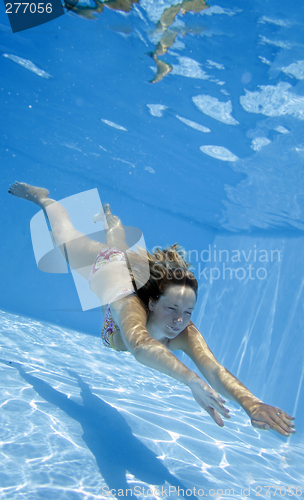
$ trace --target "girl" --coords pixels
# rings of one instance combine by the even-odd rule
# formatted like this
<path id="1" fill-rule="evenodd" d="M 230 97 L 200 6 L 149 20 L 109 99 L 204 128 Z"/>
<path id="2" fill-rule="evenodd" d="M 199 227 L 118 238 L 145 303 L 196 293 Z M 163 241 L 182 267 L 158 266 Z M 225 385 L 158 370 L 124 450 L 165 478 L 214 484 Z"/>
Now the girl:
<path id="1" fill-rule="evenodd" d="M 106 244 L 91 240 L 74 228 L 65 209 L 57 202 L 49 198 L 49 193 L 46 189 L 15 182 L 8 192 L 17 197 L 31 201 L 43 209 L 49 220 L 56 245 L 60 247 L 71 267 L 89 281 L 91 290 L 98 296 L 103 307 L 104 321 L 102 331 L 103 344 L 118 351 L 129 351 L 138 362 L 172 377 L 188 386 L 197 402 L 213 419 L 220 426 L 225 426 L 221 417 L 230 418 L 228 409 L 224 406 L 225 402 L 218 393 L 238 403 L 250 417 L 252 425 L 259 429 L 271 429 L 286 437 L 295 432 L 293 418 L 278 408 L 267 405 L 257 398 L 236 378 L 218 362 L 208 347 L 203 337 L 191 320 L 191 315 L 196 304 L 198 285 L 176 245 L 148 255 L 150 278 L 140 288 L 136 287 L 135 280 L 125 253 L 127 249 L 124 229 L 120 219 L 112 214 L 109 205 L 103 205 L 108 226 Z M 182 350 L 192 359 L 211 387 L 172 354 L 176 350 Z M 136 261 L 140 270 L 140 254 Z"/>

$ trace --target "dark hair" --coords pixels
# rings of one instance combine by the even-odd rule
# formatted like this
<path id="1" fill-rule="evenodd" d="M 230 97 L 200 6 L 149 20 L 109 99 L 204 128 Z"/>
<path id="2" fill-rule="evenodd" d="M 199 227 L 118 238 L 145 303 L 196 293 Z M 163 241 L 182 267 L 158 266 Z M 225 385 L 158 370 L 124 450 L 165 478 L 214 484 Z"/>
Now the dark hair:
<path id="1" fill-rule="evenodd" d="M 172 285 L 187 286 L 191 287 L 197 296 L 198 286 L 197 281 L 193 273 L 188 269 L 190 264 L 186 262 L 184 256 L 185 252 L 177 243 L 165 249 L 157 248 L 152 254 L 148 252 L 145 254 L 148 259 L 150 276 L 144 285 L 139 288 L 137 288 L 133 278 L 133 284 L 139 298 L 148 306 L 149 300 L 151 298 L 157 301 L 163 293 Z"/>

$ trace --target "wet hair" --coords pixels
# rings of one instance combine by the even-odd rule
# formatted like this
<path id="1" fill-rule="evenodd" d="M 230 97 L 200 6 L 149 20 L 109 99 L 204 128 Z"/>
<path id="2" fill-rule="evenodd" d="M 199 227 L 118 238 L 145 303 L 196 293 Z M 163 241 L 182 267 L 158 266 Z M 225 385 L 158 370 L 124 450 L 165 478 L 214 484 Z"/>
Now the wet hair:
<path id="1" fill-rule="evenodd" d="M 133 280 L 134 287 L 139 298 L 148 306 L 149 300 L 150 298 L 156 301 L 163 295 L 170 286 L 174 285 L 190 287 L 195 293 L 197 298 L 198 284 L 194 275 L 189 269 L 190 264 L 185 260 L 184 256 L 185 252 L 177 243 L 164 249 L 157 248 L 152 254 L 147 251 L 146 258 L 148 258 L 150 276 L 143 286 L 138 288 Z"/>

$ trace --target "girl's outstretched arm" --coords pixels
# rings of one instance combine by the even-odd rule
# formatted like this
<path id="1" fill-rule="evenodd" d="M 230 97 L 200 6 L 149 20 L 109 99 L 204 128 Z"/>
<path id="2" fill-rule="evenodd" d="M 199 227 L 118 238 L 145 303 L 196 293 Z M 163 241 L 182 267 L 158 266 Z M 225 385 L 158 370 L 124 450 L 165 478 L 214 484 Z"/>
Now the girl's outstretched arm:
<path id="1" fill-rule="evenodd" d="M 219 426 L 224 425 L 220 415 L 228 417 L 230 411 L 223 406 L 224 400 L 196 374 L 190 370 L 180 361 L 160 342 L 150 337 L 146 329 L 146 324 L 147 316 L 144 308 L 137 297 L 133 295 L 124 298 L 111 304 L 111 311 L 114 320 L 118 325 L 122 334 L 125 345 L 138 362 L 149 367 L 157 370 L 185 384 L 190 388 L 195 399 L 201 407 L 205 409 Z"/>
<path id="2" fill-rule="evenodd" d="M 264 429 L 272 429 L 282 435 L 287 436 L 295 432 L 293 423 L 291 421 L 295 419 L 278 408 L 267 405 L 257 398 L 234 376 L 224 367 L 217 360 L 209 348 L 202 335 L 191 321 L 187 328 L 175 339 L 171 343 L 172 349 L 179 349 L 184 351 L 194 362 L 204 377 L 213 388 L 225 397 L 238 403 L 244 409 L 251 419 L 252 425 L 257 428 Z"/>

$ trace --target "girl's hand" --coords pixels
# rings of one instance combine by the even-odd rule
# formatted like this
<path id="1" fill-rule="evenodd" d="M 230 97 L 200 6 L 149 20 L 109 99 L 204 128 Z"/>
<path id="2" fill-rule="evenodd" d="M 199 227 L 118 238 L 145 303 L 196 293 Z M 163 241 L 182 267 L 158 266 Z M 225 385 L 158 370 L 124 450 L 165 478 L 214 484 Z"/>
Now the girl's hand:
<path id="1" fill-rule="evenodd" d="M 222 419 L 219 414 L 220 414 L 226 418 L 230 418 L 229 410 L 223 406 L 224 400 L 220 397 L 216 391 L 212 389 L 209 385 L 197 376 L 194 377 L 188 384 L 192 392 L 193 396 L 196 401 L 213 419 L 219 426 L 223 427 L 224 423 Z"/>
<path id="2" fill-rule="evenodd" d="M 250 416 L 252 425 L 257 428 L 260 429 L 270 430 L 271 429 L 284 436 L 288 437 L 292 433 L 296 432 L 294 428 L 295 427 L 294 423 L 290 422 L 295 419 L 278 408 L 274 407 L 261 403 L 256 405 Z"/>

